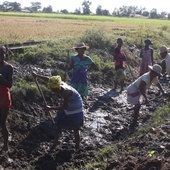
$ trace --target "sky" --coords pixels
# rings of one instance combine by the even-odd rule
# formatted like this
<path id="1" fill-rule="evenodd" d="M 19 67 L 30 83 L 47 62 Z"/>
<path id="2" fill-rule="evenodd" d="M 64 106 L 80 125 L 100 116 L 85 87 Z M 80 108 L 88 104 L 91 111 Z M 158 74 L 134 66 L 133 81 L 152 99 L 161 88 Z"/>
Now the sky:
<path id="1" fill-rule="evenodd" d="M 91 4 L 90 9 L 93 13 L 96 13 L 96 8 L 100 5 L 104 11 L 104 9 L 110 10 L 109 11 L 111 14 L 114 10 L 116 8 L 122 7 L 123 5 L 128 6 L 136 6 L 139 8 L 146 8 L 146 10 L 150 12 L 153 8 L 157 8 L 157 12 L 162 12 L 164 11 L 170 13 L 170 9 L 168 3 L 169 0 L 127 0 L 88 0 L 93 3 Z M 59 11 L 67 8 L 68 12 L 74 12 L 75 10 L 80 8 L 82 11 L 82 4 L 84 0 L 8 0 L 6 1 L 12 2 L 16 2 L 20 3 L 22 8 L 25 7 L 31 6 L 31 3 L 29 2 L 41 2 L 42 8 L 51 5 L 54 12 Z M 7 0 L 0 0 L 0 4 L 1 4 Z"/>

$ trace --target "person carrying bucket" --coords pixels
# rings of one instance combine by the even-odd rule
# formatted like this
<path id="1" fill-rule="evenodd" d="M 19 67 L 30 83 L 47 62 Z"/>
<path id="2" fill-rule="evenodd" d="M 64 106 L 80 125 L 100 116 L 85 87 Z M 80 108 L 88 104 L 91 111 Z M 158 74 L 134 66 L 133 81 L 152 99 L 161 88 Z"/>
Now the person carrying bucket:
<path id="1" fill-rule="evenodd" d="M 71 130 L 75 131 L 74 132 L 75 142 L 75 146 L 78 150 L 80 143 L 80 129 L 83 125 L 83 108 L 82 99 L 80 95 L 74 88 L 62 81 L 60 75 L 49 77 L 37 74 L 34 72 L 32 72 L 32 75 L 35 77 L 42 79 L 47 82 L 48 86 L 48 88 L 52 90 L 53 92 L 62 97 L 63 101 L 62 105 L 58 106 L 52 106 L 46 105 L 46 109 L 49 111 L 54 110 L 58 110 L 58 112 L 56 118 L 54 119 L 57 129 L 56 137 L 55 142 L 54 144 L 58 144 L 58 141 L 61 134 L 62 129 Z"/>

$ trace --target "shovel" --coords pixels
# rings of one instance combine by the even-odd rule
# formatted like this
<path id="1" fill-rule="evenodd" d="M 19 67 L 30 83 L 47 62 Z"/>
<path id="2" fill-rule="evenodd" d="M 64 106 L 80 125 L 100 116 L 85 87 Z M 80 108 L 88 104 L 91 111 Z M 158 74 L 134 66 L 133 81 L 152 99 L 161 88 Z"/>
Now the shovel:
<path id="1" fill-rule="evenodd" d="M 42 91 L 38 83 L 37 78 L 34 77 L 34 80 L 41 95 L 45 104 L 46 106 L 47 104 L 47 103 Z M 48 114 L 49 114 L 51 119 L 53 123 L 54 125 L 55 123 L 55 122 L 52 116 L 50 111 L 48 109 Z M 32 73 L 33 71 L 31 67 L 29 67 L 31 71 Z"/>
<path id="2" fill-rule="evenodd" d="M 150 104 L 142 103 L 137 105 L 136 105 L 130 108 L 127 108 L 127 111 L 129 111 L 133 110 L 138 107 L 143 105 L 147 105 L 146 106 Z M 157 96 L 150 100 L 150 101 L 154 101 L 154 100 L 163 96 L 163 94 L 160 94 L 160 95 Z M 164 95 L 167 95 L 167 93 L 164 94 Z"/>

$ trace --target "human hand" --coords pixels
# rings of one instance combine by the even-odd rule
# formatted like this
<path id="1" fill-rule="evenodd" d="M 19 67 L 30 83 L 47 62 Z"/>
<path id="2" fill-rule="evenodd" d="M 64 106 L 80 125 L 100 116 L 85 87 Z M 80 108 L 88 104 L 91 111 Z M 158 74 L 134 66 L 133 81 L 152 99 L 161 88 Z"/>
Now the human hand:
<path id="1" fill-rule="evenodd" d="M 45 109 L 49 111 L 51 108 L 51 106 L 47 105 L 46 104 Z"/>

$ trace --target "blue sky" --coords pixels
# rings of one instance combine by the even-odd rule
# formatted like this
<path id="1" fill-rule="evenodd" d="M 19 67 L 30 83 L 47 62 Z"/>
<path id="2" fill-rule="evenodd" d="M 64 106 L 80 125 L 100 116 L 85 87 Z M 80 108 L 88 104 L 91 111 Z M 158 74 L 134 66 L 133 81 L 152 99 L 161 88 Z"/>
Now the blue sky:
<path id="1" fill-rule="evenodd" d="M 96 8 L 99 6 L 97 5 L 101 5 L 102 9 L 108 9 L 111 14 L 115 8 L 118 8 L 124 6 L 122 5 L 129 6 L 137 6 L 138 8 L 142 7 L 142 8 L 144 7 L 149 11 L 153 9 L 154 8 L 156 8 L 158 12 L 160 12 L 164 11 L 170 13 L 170 8 L 168 3 L 167 3 L 169 0 L 128 0 L 88 0 L 93 3 L 92 4 L 90 8 L 92 12 L 94 12 L 95 14 Z M 80 8 L 81 10 L 82 6 L 82 2 L 85 0 L 13 0 L 8 0 L 6 1 L 13 2 L 17 2 L 21 4 L 23 6 L 21 7 L 30 6 L 30 2 L 41 2 L 42 6 L 42 7 L 46 7 L 49 5 L 51 5 L 54 11 L 65 9 L 66 9 L 70 12 L 74 12 L 76 8 L 78 9 Z M 0 0 L 0 4 L 1 4 L 6 0 Z"/>

